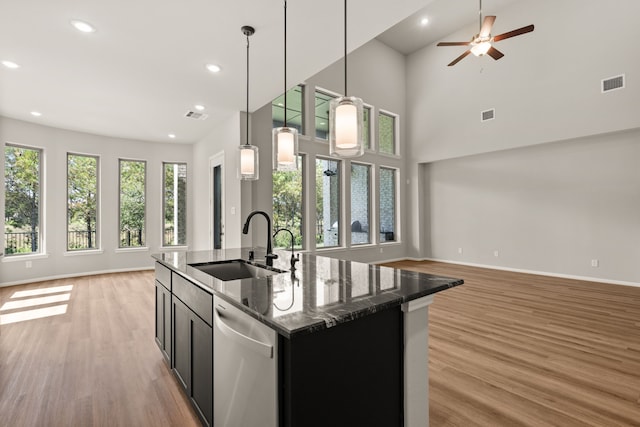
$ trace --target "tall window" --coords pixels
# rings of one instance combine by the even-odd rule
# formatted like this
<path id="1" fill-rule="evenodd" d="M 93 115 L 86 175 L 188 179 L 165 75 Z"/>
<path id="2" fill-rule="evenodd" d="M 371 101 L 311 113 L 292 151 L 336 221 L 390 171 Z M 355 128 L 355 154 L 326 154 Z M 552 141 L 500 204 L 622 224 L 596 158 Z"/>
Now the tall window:
<path id="1" fill-rule="evenodd" d="M 4 231 L 5 243 L 4 254 L 9 255 L 31 254 L 42 252 L 40 213 L 41 209 L 41 150 L 9 145 L 5 145 L 5 212 Z"/>
<path id="2" fill-rule="evenodd" d="M 163 163 L 163 181 L 164 185 L 163 198 L 164 225 L 163 242 L 163 246 L 186 245 L 186 197 L 187 175 L 187 165 L 184 163 Z"/>
<path id="3" fill-rule="evenodd" d="M 329 103 L 335 96 L 316 90 L 315 95 L 315 136 L 319 139 L 329 139 Z"/>
<path id="4" fill-rule="evenodd" d="M 303 221 L 304 217 L 303 208 L 303 184 L 304 168 L 303 155 L 297 157 L 299 168 L 294 171 L 273 171 L 273 222 L 274 232 L 279 229 L 284 228 L 288 229 L 294 234 L 294 246 L 297 248 L 302 248 L 303 242 Z M 275 237 L 273 243 L 276 248 L 288 248 L 291 244 L 291 236 L 285 232 L 281 232 Z"/>
<path id="5" fill-rule="evenodd" d="M 366 244 L 371 242 L 370 237 L 370 208 L 371 202 L 370 191 L 370 187 L 371 166 L 351 162 L 351 243 L 355 245 L 358 244 Z"/>
<path id="6" fill-rule="evenodd" d="M 317 227 L 316 236 L 316 247 L 334 247 L 340 245 L 340 185 L 340 161 L 318 158 L 316 160 L 316 223 Z"/>
<path id="7" fill-rule="evenodd" d="M 380 204 L 380 242 L 397 241 L 396 232 L 396 169 L 380 167 L 380 194 L 379 198 Z"/>
<path id="8" fill-rule="evenodd" d="M 67 250 L 76 250 L 96 249 L 99 245 L 98 224 L 98 157 L 68 153 L 67 158 Z"/>
<path id="9" fill-rule="evenodd" d="M 364 148 L 367 149 L 371 149 L 371 125 L 370 121 L 371 113 L 371 108 L 367 106 L 364 106 L 363 111 L 363 126 Z"/>
<path id="10" fill-rule="evenodd" d="M 287 108 L 287 126 L 293 128 L 297 129 L 299 134 L 304 134 L 303 127 L 304 123 L 303 114 L 304 109 L 303 104 L 304 95 L 303 94 L 304 88 L 301 84 L 289 90 L 286 94 Z M 272 119 L 274 128 L 281 127 L 284 125 L 284 95 L 281 95 L 272 102 Z"/>
<path id="11" fill-rule="evenodd" d="M 389 154 L 396 154 L 397 149 L 396 145 L 395 116 L 381 112 L 378 114 L 378 125 L 379 149 L 380 153 Z"/>
<path id="12" fill-rule="evenodd" d="M 145 246 L 146 202 L 146 161 L 141 161 L 127 160 L 119 159 L 119 192 L 120 196 L 119 205 L 119 226 L 120 234 L 119 247 L 123 248 L 132 247 L 141 247 Z"/>

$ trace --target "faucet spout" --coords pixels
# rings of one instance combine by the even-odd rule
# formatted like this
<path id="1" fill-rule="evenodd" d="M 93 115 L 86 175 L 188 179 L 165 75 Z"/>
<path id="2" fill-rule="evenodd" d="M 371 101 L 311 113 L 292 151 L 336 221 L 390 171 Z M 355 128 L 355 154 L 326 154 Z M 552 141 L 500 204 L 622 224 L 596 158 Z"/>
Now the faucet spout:
<path id="1" fill-rule="evenodd" d="M 278 230 L 273 234 L 274 239 L 278 233 L 283 231 L 289 233 L 289 234 L 291 238 L 291 257 L 290 261 L 291 265 L 291 269 L 292 273 L 296 269 L 295 264 L 299 259 L 299 255 L 298 253 L 297 258 L 294 253 L 294 249 L 295 239 L 293 234 L 290 230 L 285 228 L 282 228 Z"/>
<path id="2" fill-rule="evenodd" d="M 243 234 L 248 234 L 250 222 L 253 217 L 257 214 L 264 216 L 267 222 L 267 252 L 265 256 L 267 266 L 273 266 L 273 259 L 278 258 L 278 256 L 272 253 L 272 243 L 271 236 L 272 234 L 271 219 L 267 213 L 263 211 L 258 210 L 251 212 L 247 218 L 245 223 L 243 227 Z"/>

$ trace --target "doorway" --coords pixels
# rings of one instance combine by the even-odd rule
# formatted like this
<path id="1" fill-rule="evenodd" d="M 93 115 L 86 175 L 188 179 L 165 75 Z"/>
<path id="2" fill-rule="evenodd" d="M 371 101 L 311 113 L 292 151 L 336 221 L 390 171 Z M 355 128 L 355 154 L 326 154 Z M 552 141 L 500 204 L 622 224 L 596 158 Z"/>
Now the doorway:
<path id="1" fill-rule="evenodd" d="M 224 151 L 210 158 L 210 198 L 211 202 L 210 231 L 210 240 L 212 249 L 224 249 L 224 196 L 223 192 L 224 186 L 224 175 L 223 171 L 224 155 Z"/>

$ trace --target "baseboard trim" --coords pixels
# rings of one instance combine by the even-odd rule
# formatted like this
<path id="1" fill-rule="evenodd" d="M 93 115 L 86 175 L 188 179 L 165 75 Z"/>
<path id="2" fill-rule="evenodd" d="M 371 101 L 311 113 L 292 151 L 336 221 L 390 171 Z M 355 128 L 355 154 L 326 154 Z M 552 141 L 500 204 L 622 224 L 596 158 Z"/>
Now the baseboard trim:
<path id="1" fill-rule="evenodd" d="M 146 266 L 142 267 L 135 267 L 131 268 L 117 269 L 94 271 L 65 274 L 53 276 L 41 277 L 11 282 L 0 283 L 0 287 L 6 287 L 25 284 L 54 280 L 73 278 L 77 277 L 98 275 L 103 274 L 117 273 L 137 271 L 153 270 L 155 266 Z"/>
<path id="2" fill-rule="evenodd" d="M 432 258 L 421 258 L 409 257 L 402 260 L 406 260 L 419 262 L 424 261 L 429 261 L 468 266 L 475 267 L 497 270 L 529 274 L 553 277 L 570 279 L 575 280 L 591 282 L 610 284 L 636 287 L 640 287 L 640 283 L 625 281 L 614 280 L 603 278 L 598 278 L 594 277 L 573 275 L 557 273 L 514 268 L 498 266 L 464 262 Z"/>

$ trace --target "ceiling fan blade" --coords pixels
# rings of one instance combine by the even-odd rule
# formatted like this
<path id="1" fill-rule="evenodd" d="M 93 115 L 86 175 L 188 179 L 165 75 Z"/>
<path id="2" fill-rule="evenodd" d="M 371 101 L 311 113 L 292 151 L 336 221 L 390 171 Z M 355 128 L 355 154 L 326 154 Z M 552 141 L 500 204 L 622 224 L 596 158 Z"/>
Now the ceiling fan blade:
<path id="1" fill-rule="evenodd" d="M 453 66 L 472 52 L 469 50 L 467 50 L 453 61 L 452 62 L 447 65 L 449 66 Z"/>
<path id="2" fill-rule="evenodd" d="M 486 16 L 484 19 L 479 35 L 479 37 L 487 37 L 490 35 L 492 27 L 495 21 L 496 17 L 497 16 Z"/>
<path id="3" fill-rule="evenodd" d="M 495 60 L 498 60 L 504 56 L 504 54 L 498 50 L 491 46 L 487 52 L 486 54 L 490 56 Z"/>
<path id="4" fill-rule="evenodd" d="M 470 44 L 470 42 L 441 42 L 436 45 L 438 46 L 466 46 Z"/>
<path id="5" fill-rule="evenodd" d="M 494 42 L 496 42 L 509 38 L 530 32 L 534 31 L 534 25 L 530 25 L 525 27 L 524 27 L 514 30 L 498 35 L 493 38 Z"/>

